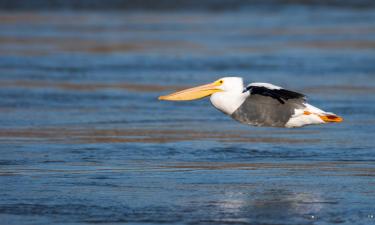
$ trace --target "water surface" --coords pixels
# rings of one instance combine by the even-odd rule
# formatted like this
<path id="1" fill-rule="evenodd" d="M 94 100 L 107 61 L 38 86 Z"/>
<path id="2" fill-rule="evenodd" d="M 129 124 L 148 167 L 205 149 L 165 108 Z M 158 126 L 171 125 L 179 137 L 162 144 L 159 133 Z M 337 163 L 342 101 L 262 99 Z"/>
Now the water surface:
<path id="1" fill-rule="evenodd" d="M 3 224 L 64 224 L 117 223 L 148 224 L 369 224 L 374 223 L 375 207 L 375 155 L 374 151 L 375 113 L 375 13 L 374 9 L 355 9 L 294 7 L 290 6 L 277 10 L 259 9 L 228 12 L 0 12 L 0 217 Z M 227 75 L 242 76 L 248 82 L 269 82 L 307 94 L 311 104 L 345 117 L 344 123 L 291 129 L 249 127 L 237 123 L 211 107 L 208 99 L 194 102 L 159 102 L 157 97 L 175 90 L 212 81 Z"/>

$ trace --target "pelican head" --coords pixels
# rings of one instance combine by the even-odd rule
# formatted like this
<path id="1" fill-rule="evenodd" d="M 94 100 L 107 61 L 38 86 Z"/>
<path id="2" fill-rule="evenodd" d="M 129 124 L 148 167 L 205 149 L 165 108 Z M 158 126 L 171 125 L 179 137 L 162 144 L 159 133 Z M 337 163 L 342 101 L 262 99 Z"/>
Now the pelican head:
<path id="1" fill-rule="evenodd" d="M 187 89 L 180 91 L 164 96 L 160 96 L 158 100 L 179 101 L 187 101 L 199 99 L 206 97 L 211 96 L 210 99 L 213 106 L 226 114 L 231 115 L 245 100 L 248 95 L 247 93 L 243 93 L 244 86 L 243 85 L 243 81 L 241 77 L 225 77 L 217 80 L 212 83 L 207 84 Z"/>
<path id="2" fill-rule="evenodd" d="M 234 92 L 241 93 L 243 89 L 243 81 L 241 77 L 225 77 L 217 80 L 211 83 L 191 88 L 180 91 L 164 96 L 160 96 L 158 100 L 177 101 L 187 101 L 199 99 L 221 92 Z"/>

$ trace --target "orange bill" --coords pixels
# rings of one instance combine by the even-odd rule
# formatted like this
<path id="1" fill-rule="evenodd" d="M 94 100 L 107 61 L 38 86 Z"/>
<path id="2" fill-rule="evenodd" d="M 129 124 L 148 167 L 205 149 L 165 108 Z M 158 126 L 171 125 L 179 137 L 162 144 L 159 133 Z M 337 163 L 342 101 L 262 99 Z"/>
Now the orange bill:
<path id="1" fill-rule="evenodd" d="M 159 100 L 178 101 L 187 101 L 191 100 L 200 99 L 213 94 L 214 93 L 221 91 L 222 90 L 218 88 L 221 84 L 221 83 L 217 81 L 212 83 L 184 90 L 170 94 L 165 96 L 161 96 L 158 98 Z"/>

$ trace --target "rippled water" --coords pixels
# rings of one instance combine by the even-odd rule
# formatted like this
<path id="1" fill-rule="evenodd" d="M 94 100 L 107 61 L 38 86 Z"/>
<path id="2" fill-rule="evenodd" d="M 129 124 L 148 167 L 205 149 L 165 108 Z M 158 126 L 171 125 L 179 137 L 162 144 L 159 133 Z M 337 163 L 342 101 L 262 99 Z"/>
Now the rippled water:
<path id="1" fill-rule="evenodd" d="M 358 10 L 330 8 L 285 7 L 277 10 L 262 9 L 226 12 L 0 12 L 0 217 L 3 224 L 83 224 L 87 223 L 192 224 L 368 224 L 375 222 L 375 143 L 374 138 L 375 126 L 375 9 Z M 159 102 L 156 97 L 178 89 L 209 82 L 226 75 L 243 76 L 247 82 L 269 82 L 308 94 L 311 103 L 328 111 L 334 112 L 344 117 L 345 123 L 292 129 L 246 127 L 233 121 L 211 107 L 208 100 L 192 102 Z"/>

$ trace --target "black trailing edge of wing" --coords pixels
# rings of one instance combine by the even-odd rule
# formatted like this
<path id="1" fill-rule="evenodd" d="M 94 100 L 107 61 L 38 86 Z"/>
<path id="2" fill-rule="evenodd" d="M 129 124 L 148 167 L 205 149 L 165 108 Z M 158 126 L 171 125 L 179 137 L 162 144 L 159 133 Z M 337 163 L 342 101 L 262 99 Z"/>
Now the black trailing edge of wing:
<path id="1" fill-rule="evenodd" d="M 284 102 L 290 99 L 300 99 L 298 98 L 306 99 L 306 96 L 300 93 L 295 92 L 284 89 L 270 89 L 265 87 L 259 86 L 249 86 L 245 88 L 243 92 L 249 91 L 251 95 L 259 95 L 271 97 L 277 100 L 282 104 L 286 103 Z"/>

